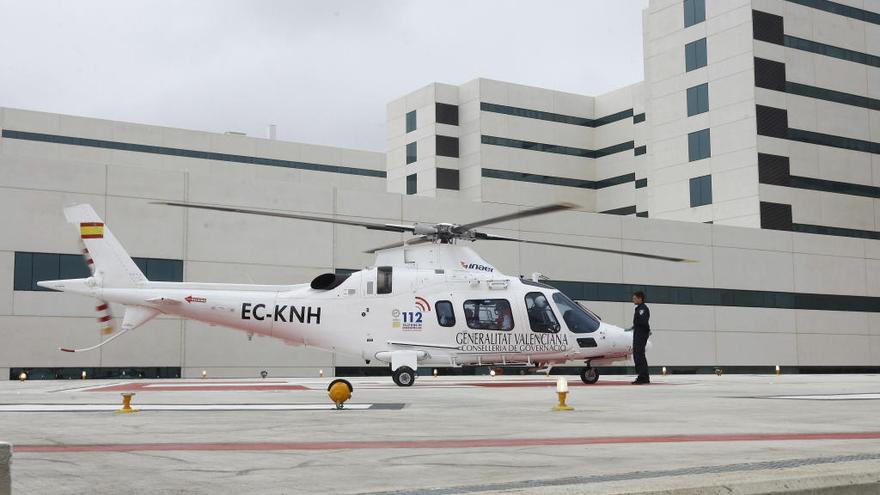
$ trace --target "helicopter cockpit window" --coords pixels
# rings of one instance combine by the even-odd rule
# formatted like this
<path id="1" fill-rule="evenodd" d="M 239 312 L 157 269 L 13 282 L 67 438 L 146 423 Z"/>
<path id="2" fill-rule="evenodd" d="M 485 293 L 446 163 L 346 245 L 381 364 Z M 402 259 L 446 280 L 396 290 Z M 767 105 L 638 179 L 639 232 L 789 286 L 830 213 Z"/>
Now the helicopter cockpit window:
<path id="1" fill-rule="evenodd" d="M 503 299 L 487 299 L 485 300 L 468 300 L 464 302 L 464 312 L 468 327 L 472 329 L 510 331 L 514 326 L 512 311 L 509 302 Z"/>
<path id="2" fill-rule="evenodd" d="M 579 305 L 560 292 L 552 294 L 553 299 L 562 313 L 563 320 L 569 329 L 575 333 L 590 333 L 596 331 L 600 325 L 600 321 Z"/>
<path id="3" fill-rule="evenodd" d="M 437 301 L 435 304 L 435 309 L 437 316 L 439 325 L 445 327 L 454 327 L 456 322 L 452 303 L 449 301 Z"/>
<path id="4" fill-rule="evenodd" d="M 546 333 L 556 333 L 560 330 L 560 326 L 546 297 L 543 293 L 537 292 L 531 292 L 525 295 L 525 301 L 531 329 L 535 332 Z"/>
<path id="5" fill-rule="evenodd" d="M 392 291 L 392 267 L 377 267 L 377 294 L 390 294 Z"/>

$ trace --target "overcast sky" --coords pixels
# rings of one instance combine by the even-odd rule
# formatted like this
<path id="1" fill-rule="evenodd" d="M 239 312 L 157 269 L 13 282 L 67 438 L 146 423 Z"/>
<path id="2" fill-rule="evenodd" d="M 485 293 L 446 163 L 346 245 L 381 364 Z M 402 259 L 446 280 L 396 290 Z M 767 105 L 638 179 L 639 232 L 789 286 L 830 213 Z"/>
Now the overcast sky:
<path id="1" fill-rule="evenodd" d="M 278 124 L 278 139 L 383 151 L 385 146 L 385 103 L 434 81 L 455 84 L 482 77 L 585 94 L 599 94 L 643 79 L 641 12 L 648 0 L 448 0 L 218 1 L 86 1 L 0 0 L 0 106 L 21 108 L 217 132 L 235 130 L 264 138 L 267 123 Z"/>

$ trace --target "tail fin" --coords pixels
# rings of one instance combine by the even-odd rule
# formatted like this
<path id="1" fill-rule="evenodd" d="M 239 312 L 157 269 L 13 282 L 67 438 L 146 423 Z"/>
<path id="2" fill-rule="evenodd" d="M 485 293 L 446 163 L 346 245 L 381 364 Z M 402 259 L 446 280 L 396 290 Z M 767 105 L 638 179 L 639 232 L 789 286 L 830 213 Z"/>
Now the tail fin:
<path id="1" fill-rule="evenodd" d="M 124 288 L 135 287 L 139 284 L 147 281 L 147 279 L 102 220 L 89 204 L 81 204 L 65 208 L 64 213 L 68 222 L 76 225 L 82 240 L 88 252 L 94 263 L 94 276 L 101 281 L 103 287 Z"/>

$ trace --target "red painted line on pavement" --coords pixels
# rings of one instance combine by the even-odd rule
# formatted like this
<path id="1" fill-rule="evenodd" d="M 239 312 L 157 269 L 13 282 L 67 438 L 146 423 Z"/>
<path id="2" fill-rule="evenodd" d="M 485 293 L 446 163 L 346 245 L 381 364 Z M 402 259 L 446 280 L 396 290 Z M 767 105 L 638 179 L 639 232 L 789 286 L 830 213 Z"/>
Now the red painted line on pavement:
<path id="1" fill-rule="evenodd" d="M 791 433 L 769 434 L 762 433 L 742 434 L 642 436 L 503 439 L 472 439 L 404 441 L 306 442 L 210 443 L 160 443 L 37 445 L 14 445 L 15 453 L 127 452 L 140 451 L 270 451 L 293 450 L 350 450 L 373 449 L 452 449 L 498 447 L 559 446 L 610 444 L 667 443 L 719 442 L 809 441 L 824 440 L 853 440 L 880 439 L 880 431 L 874 432 L 830 433 Z"/>

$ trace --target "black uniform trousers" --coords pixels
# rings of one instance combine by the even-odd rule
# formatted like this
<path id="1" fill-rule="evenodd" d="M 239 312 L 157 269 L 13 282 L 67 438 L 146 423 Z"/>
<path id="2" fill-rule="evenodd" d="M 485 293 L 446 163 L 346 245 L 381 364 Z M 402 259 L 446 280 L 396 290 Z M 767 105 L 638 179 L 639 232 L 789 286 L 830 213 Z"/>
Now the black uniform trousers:
<path id="1" fill-rule="evenodd" d="M 633 328 L 633 356 L 635 364 L 635 368 L 639 379 L 649 379 L 648 365 L 645 353 L 646 346 L 650 332 L 649 330 L 637 328 Z"/>

